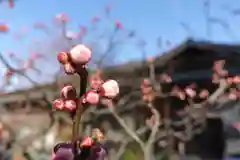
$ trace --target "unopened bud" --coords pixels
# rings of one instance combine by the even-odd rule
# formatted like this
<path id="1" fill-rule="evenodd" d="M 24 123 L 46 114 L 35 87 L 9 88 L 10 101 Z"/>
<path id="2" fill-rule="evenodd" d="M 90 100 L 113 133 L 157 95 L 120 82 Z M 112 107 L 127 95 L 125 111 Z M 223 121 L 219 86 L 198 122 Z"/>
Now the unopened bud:
<path id="1" fill-rule="evenodd" d="M 70 111 L 74 110 L 75 108 L 76 110 L 77 105 L 75 101 L 73 100 L 66 100 L 65 103 L 64 108 Z"/>
<path id="2" fill-rule="evenodd" d="M 119 87 L 118 83 L 114 80 L 110 80 L 106 81 L 106 82 L 102 84 L 100 91 L 101 95 L 102 96 L 113 99 L 114 98 L 119 94 Z"/>
<path id="3" fill-rule="evenodd" d="M 62 64 L 65 64 L 69 62 L 69 57 L 68 53 L 64 52 L 59 52 L 57 56 L 58 61 Z"/>
<path id="4" fill-rule="evenodd" d="M 80 44 L 78 45 L 77 45 L 70 50 L 70 56 L 73 63 L 77 65 L 77 64 L 84 65 L 88 63 L 91 58 L 92 54 L 90 49 L 84 45 Z"/>
<path id="5" fill-rule="evenodd" d="M 85 101 L 90 104 L 98 104 L 100 99 L 100 98 L 99 94 L 94 91 L 89 91 L 85 93 Z"/>
<path id="6" fill-rule="evenodd" d="M 64 101 L 61 99 L 57 99 L 53 101 L 53 106 L 55 109 L 62 110 L 64 107 Z"/>

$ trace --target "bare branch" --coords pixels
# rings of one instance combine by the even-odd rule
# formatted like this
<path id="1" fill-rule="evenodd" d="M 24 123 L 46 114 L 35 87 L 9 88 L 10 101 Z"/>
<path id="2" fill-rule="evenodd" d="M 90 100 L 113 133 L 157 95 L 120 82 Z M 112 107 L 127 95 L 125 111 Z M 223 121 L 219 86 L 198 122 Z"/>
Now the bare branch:
<path id="1" fill-rule="evenodd" d="M 119 160 L 125 151 L 127 145 L 135 139 L 132 139 L 132 137 L 128 137 L 130 138 L 125 139 L 122 143 L 117 153 L 116 154 L 116 160 Z M 136 134 L 139 136 L 143 135 L 145 133 L 149 130 L 149 128 L 145 126 L 146 127 L 142 127 L 137 130 L 136 129 Z"/>
<path id="2" fill-rule="evenodd" d="M 137 134 L 128 127 L 124 121 L 115 111 L 115 107 L 111 101 L 108 106 L 110 111 L 111 111 L 112 114 L 123 128 L 129 136 L 130 136 L 138 143 L 139 143 L 140 146 L 143 150 L 144 148 L 144 142 L 139 138 Z"/>
<path id="3" fill-rule="evenodd" d="M 154 145 L 153 144 L 156 140 L 156 136 L 159 130 L 160 122 L 160 115 L 159 113 L 151 103 L 150 104 L 149 102 L 148 107 L 151 111 L 155 119 L 154 120 L 154 124 L 151 129 L 151 133 L 146 144 L 146 147 L 149 147 L 150 145 Z"/>
<path id="4" fill-rule="evenodd" d="M 226 81 L 226 79 L 225 81 L 224 79 L 220 81 L 220 85 L 218 89 L 208 98 L 207 103 L 212 104 L 217 100 L 217 98 L 223 94 L 224 94 L 225 90 L 229 87 L 229 85 Z"/>

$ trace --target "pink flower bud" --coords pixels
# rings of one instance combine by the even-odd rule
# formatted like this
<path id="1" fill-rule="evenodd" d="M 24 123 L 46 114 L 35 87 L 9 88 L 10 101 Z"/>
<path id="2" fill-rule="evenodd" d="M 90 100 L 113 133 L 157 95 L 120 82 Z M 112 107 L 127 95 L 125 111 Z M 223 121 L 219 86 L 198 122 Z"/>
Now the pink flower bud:
<path id="1" fill-rule="evenodd" d="M 51 160 L 54 160 L 56 156 L 57 155 L 53 152 L 52 151 Z"/>
<path id="2" fill-rule="evenodd" d="M 235 88 L 231 88 L 229 92 L 228 98 L 232 100 L 236 100 L 238 97 L 238 90 Z"/>
<path id="3" fill-rule="evenodd" d="M 6 71 L 5 76 L 5 77 L 9 78 L 12 77 L 15 72 L 14 70 L 10 69 Z"/>
<path id="4" fill-rule="evenodd" d="M 186 87 L 185 92 L 188 96 L 192 98 L 196 96 L 196 94 L 195 90 L 191 89 L 192 88 L 187 88 Z"/>
<path id="5" fill-rule="evenodd" d="M 74 100 L 77 96 L 77 94 L 76 90 L 73 86 L 69 85 L 67 85 L 63 87 L 61 91 L 62 97 L 62 98 L 70 100 Z"/>
<path id="6" fill-rule="evenodd" d="M 12 8 L 16 5 L 15 4 L 14 0 L 8 0 L 8 5 L 11 9 Z"/>
<path id="7" fill-rule="evenodd" d="M 23 69 L 28 69 L 33 67 L 33 62 L 30 58 L 30 60 L 27 60 L 23 65 Z"/>
<path id="8" fill-rule="evenodd" d="M 154 62 L 154 57 L 150 56 L 148 57 L 147 58 L 147 62 L 151 64 L 152 63 Z"/>
<path id="9" fill-rule="evenodd" d="M 238 84 L 240 83 L 240 76 L 237 76 L 233 77 L 233 81 L 232 79 L 233 83 Z"/>
<path id="10" fill-rule="evenodd" d="M 236 100 L 237 99 L 237 95 L 234 93 L 230 93 L 228 96 L 229 99 L 232 100 Z"/>
<path id="11" fill-rule="evenodd" d="M 62 64 L 64 64 L 68 63 L 69 59 L 68 53 L 64 52 L 59 52 L 61 53 L 58 53 L 57 57 L 58 61 Z"/>
<path id="12" fill-rule="evenodd" d="M 77 106 L 75 101 L 73 100 L 66 100 L 65 103 L 64 108 L 70 111 L 74 110 L 74 108 L 75 110 Z"/>
<path id="13" fill-rule="evenodd" d="M 53 106 L 55 109 L 62 110 L 64 107 L 64 101 L 61 99 L 57 99 L 53 101 Z"/>
<path id="14" fill-rule="evenodd" d="M 186 96 L 185 96 L 184 92 L 179 91 L 177 94 L 178 98 L 182 99 L 180 100 L 185 100 Z"/>
<path id="15" fill-rule="evenodd" d="M 123 25 L 122 24 L 118 19 L 115 23 L 117 29 L 123 29 Z"/>
<path id="16" fill-rule="evenodd" d="M 4 23 L 0 23 L 0 31 L 1 33 L 5 33 L 9 32 L 9 26 L 8 25 Z"/>
<path id="17" fill-rule="evenodd" d="M 167 74 L 163 74 L 160 76 L 160 80 L 166 83 L 171 83 L 172 82 L 172 78 L 168 75 Z"/>
<path id="18" fill-rule="evenodd" d="M 150 80 L 146 78 L 144 79 L 143 80 L 141 84 L 141 88 L 149 87 L 151 84 Z"/>
<path id="19" fill-rule="evenodd" d="M 102 84 L 100 91 L 101 95 L 102 96 L 113 99 L 114 98 L 119 94 L 119 87 L 118 83 L 114 80 L 107 80 L 106 82 Z"/>
<path id="20" fill-rule="evenodd" d="M 85 100 L 87 103 L 94 104 L 98 104 L 100 99 L 100 98 L 99 94 L 94 91 L 89 91 L 85 93 Z"/>
<path id="21" fill-rule="evenodd" d="M 80 64 L 83 65 L 88 63 L 91 58 L 91 56 L 92 54 L 90 49 L 85 46 L 81 44 L 80 44 L 78 45 L 77 45 L 70 50 L 70 55 L 72 62 L 76 64 Z"/>
<path id="22" fill-rule="evenodd" d="M 69 74 L 73 74 L 77 72 L 76 71 L 74 67 L 71 65 L 73 64 L 67 63 L 63 65 L 65 66 L 64 67 L 65 73 L 71 75 Z"/>
<path id="23" fill-rule="evenodd" d="M 92 138 L 90 137 L 84 137 L 84 138 L 81 144 L 80 143 L 80 147 L 88 147 L 92 146 L 94 142 Z"/>
<path id="24" fill-rule="evenodd" d="M 207 98 L 209 96 L 209 92 L 205 89 L 203 90 L 199 93 L 199 97 L 202 98 Z"/>

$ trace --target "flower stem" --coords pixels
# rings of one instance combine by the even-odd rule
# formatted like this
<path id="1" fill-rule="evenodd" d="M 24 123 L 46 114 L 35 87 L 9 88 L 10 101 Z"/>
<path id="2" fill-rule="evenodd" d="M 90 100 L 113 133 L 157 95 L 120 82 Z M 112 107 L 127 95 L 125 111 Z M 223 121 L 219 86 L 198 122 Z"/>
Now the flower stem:
<path id="1" fill-rule="evenodd" d="M 74 146 L 74 155 L 78 154 L 77 153 L 77 146 L 76 141 L 79 137 L 81 133 L 80 130 L 81 127 L 80 126 L 81 117 L 83 110 L 83 105 L 80 101 L 78 104 L 77 102 L 77 106 L 75 115 L 73 121 L 72 139 L 72 141 L 75 145 Z M 80 80 L 80 84 L 79 99 L 81 99 L 81 98 L 85 93 L 87 88 L 88 72 L 84 67 L 80 74 L 79 72 Z"/>

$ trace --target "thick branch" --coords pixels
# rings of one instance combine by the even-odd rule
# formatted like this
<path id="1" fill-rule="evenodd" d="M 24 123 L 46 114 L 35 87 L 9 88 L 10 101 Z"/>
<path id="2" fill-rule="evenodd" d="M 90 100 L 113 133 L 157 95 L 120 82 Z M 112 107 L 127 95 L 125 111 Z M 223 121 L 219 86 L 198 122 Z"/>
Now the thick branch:
<path id="1" fill-rule="evenodd" d="M 130 137 L 126 139 L 122 142 L 122 144 L 119 149 L 117 153 L 116 154 L 116 160 L 119 160 L 125 151 L 126 148 L 128 144 L 134 140 L 135 139 L 133 139 Z M 149 128 L 145 126 L 140 128 L 136 131 L 136 133 L 139 137 L 140 136 L 147 132 L 149 129 Z"/>
<path id="2" fill-rule="evenodd" d="M 124 121 L 115 111 L 113 104 L 111 102 L 111 106 L 108 106 L 110 111 L 111 111 L 112 114 L 123 128 L 129 136 L 130 136 L 138 143 L 139 143 L 140 146 L 143 150 L 145 147 L 144 142 L 140 139 L 136 133 L 128 127 Z"/>
<path id="3" fill-rule="evenodd" d="M 225 90 L 229 87 L 229 84 L 225 81 L 227 80 L 221 80 L 220 83 L 220 85 L 218 89 L 208 98 L 207 103 L 209 104 L 213 104 L 217 99 L 217 98 L 223 94 L 224 94 Z"/>
<path id="4" fill-rule="evenodd" d="M 152 113 L 155 118 L 154 124 L 151 128 L 151 133 L 146 144 L 146 145 L 148 148 L 151 144 L 152 146 L 155 141 L 156 137 L 156 136 L 159 130 L 160 122 L 160 115 L 158 111 L 157 111 L 155 107 L 154 108 L 150 102 L 148 105 L 148 106 L 150 109 Z"/>

